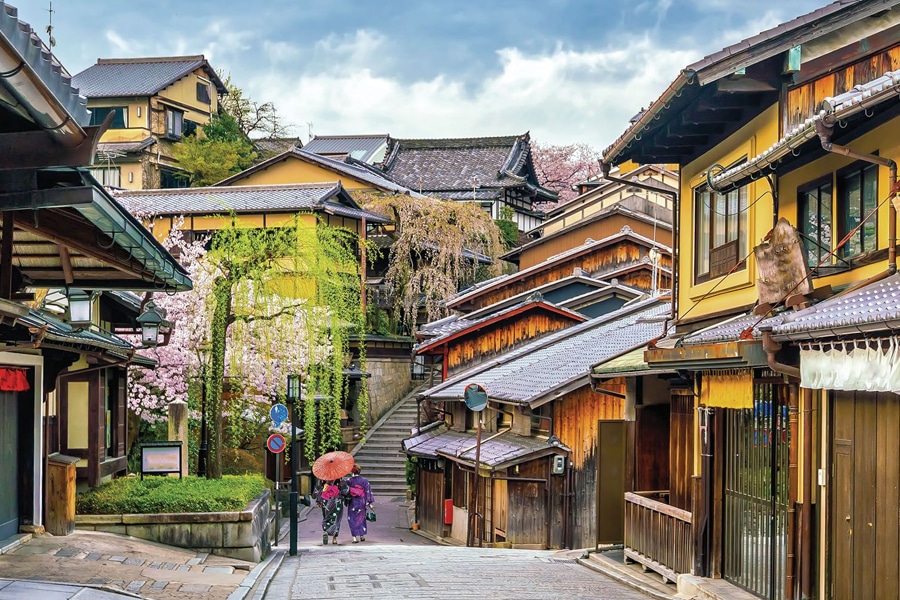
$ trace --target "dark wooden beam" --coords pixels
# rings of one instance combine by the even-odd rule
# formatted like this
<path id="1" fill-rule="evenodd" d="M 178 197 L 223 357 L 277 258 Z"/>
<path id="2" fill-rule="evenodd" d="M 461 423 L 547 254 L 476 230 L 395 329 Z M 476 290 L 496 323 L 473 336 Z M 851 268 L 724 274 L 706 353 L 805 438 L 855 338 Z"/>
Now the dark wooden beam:
<path id="1" fill-rule="evenodd" d="M 62 270 L 66 283 L 70 285 L 74 282 L 73 271 L 68 248 L 65 245 L 59 246 L 59 258 Z"/>
<path id="2" fill-rule="evenodd" d="M 720 108 L 712 107 L 702 112 L 688 112 L 682 113 L 681 119 L 683 124 L 728 123 L 733 123 L 740 119 L 742 112 L 740 109 L 730 108 Z"/>
<path id="3" fill-rule="evenodd" d="M 81 167 L 91 164 L 94 147 L 93 141 L 88 138 L 78 146 L 72 147 L 66 147 L 56 142 L 52 135 L 44 131 L 0 133 L 0 170 L 19 169 L 34 169 L 65 166 L 70 167 Z"/>

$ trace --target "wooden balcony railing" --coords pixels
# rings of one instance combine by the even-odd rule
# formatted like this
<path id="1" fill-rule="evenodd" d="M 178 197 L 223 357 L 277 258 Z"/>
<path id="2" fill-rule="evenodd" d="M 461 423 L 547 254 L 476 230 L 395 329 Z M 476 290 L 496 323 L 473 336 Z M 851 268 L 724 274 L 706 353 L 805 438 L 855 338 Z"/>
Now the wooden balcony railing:
<path id="1" fill-rule="evenodd" d="M 624 554 L 626 559 L 637 562 L 662 575 L 664 581 L 675 581 L 677 574 L 689 573 L 693 564 L 692 519 L 691 513 L 651 498 L 647 496 L 668 496 L 667 490 L 666 491 L 625 493 L 625 509 Z"/>

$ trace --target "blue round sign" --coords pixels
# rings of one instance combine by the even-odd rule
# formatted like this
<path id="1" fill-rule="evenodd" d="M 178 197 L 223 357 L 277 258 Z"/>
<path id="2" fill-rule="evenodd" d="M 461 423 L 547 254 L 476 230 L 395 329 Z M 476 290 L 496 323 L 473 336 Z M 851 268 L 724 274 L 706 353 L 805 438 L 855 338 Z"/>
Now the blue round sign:
<path id="1" fill-rule="evenodd" d="M 288 411 L 287 407 L 283 404 L 276 404 L 271 407 L 270 412 L 270 417 L 273 421 L 275 428 L 279 426 L 287 420 L 288 416 Z"/>
<path id="2" fill-rule="evenodd" d="M 286 444 L 285 439 L 281 434 L 276 433 L 269 436 L 266 443 L 268 450 L 276 454 L 282 452 L 285 448 Z"/>

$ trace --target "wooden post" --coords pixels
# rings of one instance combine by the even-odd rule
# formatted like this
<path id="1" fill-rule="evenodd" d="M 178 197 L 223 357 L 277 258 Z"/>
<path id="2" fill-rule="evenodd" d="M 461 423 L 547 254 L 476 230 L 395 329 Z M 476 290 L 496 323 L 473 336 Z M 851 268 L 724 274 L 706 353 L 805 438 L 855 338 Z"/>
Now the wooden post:
<path id="1" fill-rule="evenodd" d="M 188 454 L 187 450 L 188 446 L 187 434 L 188 428 L 188 417 L 187 402 L 176 400 L 169 403 L 168 408 L 168 441 L 181 441 L 182 445 L 185 450 L 181 453 L 181 468 L 183 477 L 188 475 Z"/>
<path id="2" fill-rule="evenodd" d="M 47 516 L 45 527 L 50 534 L 63 536 L 73 533 L 75 520 L 76 474 L 76 466 L 77 458 L 58 454 L 53 454 L 48 458 L 46 502 Z"/>

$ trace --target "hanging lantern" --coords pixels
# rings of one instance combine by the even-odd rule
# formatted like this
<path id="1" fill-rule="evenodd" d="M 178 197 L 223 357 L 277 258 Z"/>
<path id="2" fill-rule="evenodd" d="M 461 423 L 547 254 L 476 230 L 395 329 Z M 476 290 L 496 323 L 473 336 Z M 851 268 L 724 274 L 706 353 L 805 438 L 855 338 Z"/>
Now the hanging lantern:
<path id="1" fill-rule="evenodd" d="M 154 347 L 158 345 L 158 340 L 160 331 L 160 327 L 167 323 L 161 310 L 157 308 L 153 302 L 149 301 L 146 305 L 144 311 L 135 320 L 141 325 L 142 333 L 142 345 L 150 347 Z"/>
<path id="2" fill-rule="evenodd" d="M 90 327 L 93 322 L 93 316 L 94 294 L 83 290 L 75 289 L 70 289 L 68 292 L 68 301 L 69 325 L 75 329 L 84 329 Z"/>

